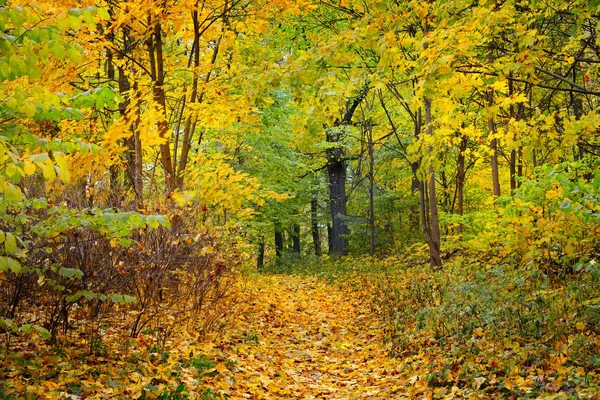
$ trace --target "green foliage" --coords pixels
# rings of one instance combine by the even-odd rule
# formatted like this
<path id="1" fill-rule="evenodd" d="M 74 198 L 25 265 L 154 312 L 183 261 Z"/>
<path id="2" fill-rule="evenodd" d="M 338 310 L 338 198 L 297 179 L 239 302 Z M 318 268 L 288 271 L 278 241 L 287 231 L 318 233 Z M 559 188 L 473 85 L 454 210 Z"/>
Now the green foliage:
<path id="1" fill-rule="evenodd" d="M 100 88 L 70 98 L 63 93 L 53 93 L 35 84 L 40 77 L 42 68 L 54 60 L 62 60 L 66 55 L 73 61 L 80 61 L 82 49 L 64 40 L 61 30 L 65 28 L 78 29 L 82 23 L 95 24 L 98 7 L 69 10 L 67 26 L 43 25 L 42 13 L 34 4 L 27 7 L 0 8 L 0 88 L 9 95 L 0 102 L 0 276 L 3 280 L 0 308 L 0 323 L 1 328 L 26 334 L 36 332 L 48 340 L 54 337 L 61 318 L 60 314 L 81 299 L 131 303 L 136 300 L 131 295 L 95 293 L 87 289 L 87 282 L 94 271 L 87 270 L 83 265 L 72 266 L 68 260 L 70 242 L 74 236 L 90 233 L 95 240 L 104 240 L 114 247 L 118 245 L 127 248 L 133 243 L 133 234 L 139 230 L 168 227 L 169 221 L 165 217 L 106 209 L 78 209 L 61 205 L 50 204 L 45 197 L 28 197 L 25 189 L 33 184 L 42 185 L 58 178 L 65 184 L 71 182 L 67 157 L 78 154 L 95 153 L 98 147 L 83 142 L 78 138 L 68 141 L 40 138 L 31 131 L 31 121 L 50 127 L 67 120 L 81 120 L 85 109 L 115 108 L 122 99 L 110 88 Z M 18 312 L 25 287 L 29 291 L 28 296 L 34 296 L 32 283 L 36 280 L 43 293 L 46 289 L 63 305 L 48 313 L 47 327 L 24 323 Z M 22 78 L 29 78 L 28 84 L 20 84 Z"/>
<path id="2" fill-rule="evenodd" d="M 560 268 L 557 272 L 564 273 L 571 269 L 579 261 L 589 261 L 598 245 L 598 234 L 600 227 L 600 172 L 588 176 L 578 163 L 566 163 L 552 167 L 546 166 L 538 168 L 535 179 L 525 180 L 512 196 L 499 199 L 499 204 L 503 207 L 501 219 L 506 237 L 504 244 L 507 253 L 514 252 L 522 255 L 524 262 L 531 262 L 535 265 L 545 265 L 549 268 Z"/>
<path id="3" fill-rule="evenodd" d="M 414 267 L 402 261 L 396 261 L 394 268 L 384 273 L 366 275 L 365 280 L 374 287 L 373 302 L 388 324 L 387 343 L 392 354 L 403 360 L 428 354 L 432 357 L 448 357 L 446 366 L 449 375 L 430 376 L 430 387 L 441 385 L 471 385 L 475 378 L 497 383 L 483 389 L 489 395 L 501 393 L 507 387 L 512 392 L 515 379 L 527 380 L 530 375 L 521 371 L 521 367 L 552 371 L 558 375 L 570 370 L 580 380 L 573 384 L 577 392 L 597 385 L 584 378 L 589 374 L 597 372 L 599 364 L 597 359 L 600 315 L 597 294 L 600 289 L 600 276 L 593 272 L 582 271 L 562 281 L 553 280 L 544 271 L 533 264 L 523 265 L 505 263 L 487 266 L 472 256 L 455 256 L 446 263 L 444 270 L 432 271 L 425 267 Z M 529 393 L 530 397 L 557 390 L 548 383 L 549 389 L 542 385 Z M 596 260 L 589 265 L 595 270 Z M 570 385 L 561 389 L 568 390 Z"/>

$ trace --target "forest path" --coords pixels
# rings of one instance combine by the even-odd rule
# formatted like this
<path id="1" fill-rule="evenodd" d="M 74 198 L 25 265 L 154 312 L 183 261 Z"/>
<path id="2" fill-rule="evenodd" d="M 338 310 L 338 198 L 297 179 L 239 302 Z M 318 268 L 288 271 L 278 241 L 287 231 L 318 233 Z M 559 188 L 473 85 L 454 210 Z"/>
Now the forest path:
<path id="1" fill-rule="evenodd" d="M 341 289 L 324 281 L 309 277 L 282 275 L 259 275 L 249 279 L 243 300 L 245 307 L 238 319 L 218 345 L 226 357 L 236 363 L 235 382 L 229 390 L 230 397 L 254 399 L 265 398 L 339 399 L 378 398 L 385 399 L 401 397 L 408 383 L 400 377 L 400 360 L 389 359 L 383 346 L 383 333 L 381 324 L 378 318 L 355 292 Z"/>

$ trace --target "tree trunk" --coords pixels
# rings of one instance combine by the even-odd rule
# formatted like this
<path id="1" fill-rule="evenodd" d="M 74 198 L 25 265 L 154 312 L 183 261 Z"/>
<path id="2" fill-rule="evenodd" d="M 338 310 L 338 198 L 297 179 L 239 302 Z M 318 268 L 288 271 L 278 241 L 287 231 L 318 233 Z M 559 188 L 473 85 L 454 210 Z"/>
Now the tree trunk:
<path id="1" fill-rule="evenodd" d="M 457 202 L 456 213 L 461 216 L 465 215 L 464 214 L 464 184 L 466 175 L 465 166 L 465 158 L 464 153 L 466 149 L 467 145 L 467 137 L 463 135 L 459 149 L 459 154 L 457 162 L 456 192 Z M 462 234 L 463 232 L 463 225 L 464 224 L 460 223 L 457 228 L 457 233 Z"/>
<path id="2" fill-rule="evenodd" d="M 333 254 L 333 229 L 330 222 L 327 225 L 328 251 L 329 254 Z"/>
<path id="3" fill-rule="evenodd" d="M 499 178 L 498 153 L 497 148 L 498 145 L 496 137 L 496 128 L 493 115 L 488 111 L 488 127 L 491 138 L 490 147 L 492 151 L 491 162 L 492 174 L 493 192 L 494 196 L 499 197 L 501 194 Z M 489 88 L 487 95 L 488 105 L 491 109 L 494 103 L 494 92 L 492 88 Z M 489 47 L 488 61 L 491 65 L 493 62 L 493 44 L 490 42 Z"/>
<path id="4" fill-rule="evenodd" d="M 374 157 L 373 140 L 372 121 L 369 119 L 366 123 L 367 142 L 369 162 L 369 171 L 368 175 L 369 179 L 369 230 L 370 236 L 369 245 L 369 253 L 372 258 L 375 254 L 375 223 L 374 200 Z"/>
<path id="5" fill-rule="evenodd" d="M 327 165 L 330 195 L 330 208 L 332 223 L 332 250 L 333 254 L 342 255 L 346 254 L 346 237 L 348 230 L 344 218 L 346 214 L 346 194 L 345 190 L 346 180 L 346 167 L 344 150 L 340 147 L 336 147 L 327 150 L 328 166 Z M 339 138 L 339 134 L 335 134 L 330 131 L 327 136 L 329 142 L 334 143 L 338 142 Z"/>
<path id="6" fill-rule="evenodd" d="M 140 121 L 140 114 L 139 105 L 135 98 L 137 91 L 137 82 L 132 86 L 127 75 L 127 65 L 129 64 L 129 72 L 134 74 L 135 70 L 133 64 L 130 63 L 118 67 L 118 82 L 119 92 L 125 101 L 119 104 L 119 111 L 122 117 L 126 119 L 131 135 L 126 139 L 127 155 L 127 169 L 133 189 L 135 198 L 135 207 L 139 209 L 143 207 L 142 149 L 140 136 L 138 128 Z M 122 54 L 131 54 L 133 50 L 128 29 L 124 27 L 122 33 L 123 47 Z M 118 57 L 122 61 L 123 55 Z"/>
<path id="7" fill-rule="evenodd" d="M 411 182 L 411 193 L 415 194 L 416 193 L 420 193 L 420 188 L 421 184 L 418 177 L 419 162 L 414 162 L 410 164 L 413 175 Z M 420 211 L 418 211 L 414 205 L 410 205 L 410 223 L 412 227 L 416 230 L 420 228 Z"/>
<path id="8" fill-rule="evenodd" d="M 283 232 L 279 223 L 276 223 L 275 226 L 274 238 L 275 242 L 276 258 L 278 263 L 279 263 L 284 251 L 284 241 Z"/>
<path id="9" fill-rule="evenodd" d="M 514 191 L 517 187 L 517 181 L 516 177 L 518 173 L 517 170 L 518 153 L 517 149 L 512 149 L 510 154 L 509 167 L 510 181 L 510 185 L 511 193 L 514 193 Z M 514 94 L 514 82 L 512 78 L 512 71 L 509 75 L 508 85 L 509 91 L 509 95 L 511 98 Z M 518 120 L 518 116 L 515 112 L 513 103 L 509 108 L 509 115 L 511 120 Z M 518 139 L 514 136 L 513 140 L 515 143 Z M 520 146 L 518 146 L 518 147 L 520 151 Z"/>
<path id="10" fill-rule="evenodd" d="M 292 249 L 293 247 L 293 252 L 299 255 L 300 255 L 301 251 L 301 239 L 300 241 L 301 228 L 299 224 L 294 224 L 293 227 L 293 233 L 292 238 L 293 244 Z"/>
<path id="11" fill-rule="evenodd" d="M 159 145 L 161 164 L 164 172 L 167 191 L 168 196 L 177 187 L 176 178 L 173 167 L 169 143 L 169 139 L 170 133 L 167 118 L 167 113 L 166 95 L 164 86 L 165 82 L 164 63 L 162 37 L 162 30 L 160 21 L 153 21 L 149 17 L 149 21 L 153 27 L 153 32 L 147 42 L 150 61 L 150 68 L 153 81 L 153 94 L 154 100 L 158 105 L 160 110 L 160 114 L 157 122 L 159 137 L 165 141 Z"/>
<path id="12" fill-rule="evenodd" d="M 493 117 L 491 114 L 488 118 L 488 126 L 491 137 L 490 147 L 492 151 L 491 162 L 492 172 L 493 192 L 494 196 L 499 197 L 501 193 L 499 178 L 498 153 L 497 149 L 496 128 Z M 488 104 L 490 107 L 493 106 L 494 100 L 494 94 L 492 88 L 488 92 Z"/>
<path id="13" fill-rule="evenodd" d="M 311 200 L 311 228 L 312 236 L 313 240 L 314 252 L 317 257 L 321 255 L 321 246 L 319 230 L 318 221 L 318 201 L 316 195 L 314 195 Z"/>
<path id="14" fill-rule="evenodd" d="M 327 141 L 333 144 L 332 148 L 327 149 L 327 166 L 330 194 L 330 207 L 332 223 L 332 233 L 331 237 L 332 253 L 338 255 L 345 255 L 346 253 L 348 228 L 344 220 L 346 213 L 346 193 L 345 189 L 346 179 L 346 170 L 345 153 L 343 147 L 339 144 L 341 139 L 341 134 L 344 130 L 346 126 L 350 124 L 355 111 L 358 106 L 364 99 L 368 90 L 368 85 L 367 84 L 355 98 L 347 102 L 346 109 L 343 118 L 335 121 L 332 128 L 325 127 Z"/>
<path id="15" fill-rule="evenodd" d="M 428 195 L 430 215 L 429 249 L 430 253 L 430 264 L 434 267 L 442 267 L 440 248 L 441 248 L 441 238 L 439 224 L 439 216 L 438 212 L 436 188 L 435 177 L 435 171 L 433 165 L 430 164 L 428 178 Z M 424 101 L 425 112 L 426 116 L 427 132 L 428 135 L 433 135 L 433 130 L 431 112 L 431 99 L 425 96 Z M 433 151 L 430 147 L 429 152 Z"/>
<path id="16" fill-rule="evenodd" d="M 257 263 L 257 269 L 260 270 L 264 267 L 265 244 L 265 243 L 262 239 L 258 246 Z"/>

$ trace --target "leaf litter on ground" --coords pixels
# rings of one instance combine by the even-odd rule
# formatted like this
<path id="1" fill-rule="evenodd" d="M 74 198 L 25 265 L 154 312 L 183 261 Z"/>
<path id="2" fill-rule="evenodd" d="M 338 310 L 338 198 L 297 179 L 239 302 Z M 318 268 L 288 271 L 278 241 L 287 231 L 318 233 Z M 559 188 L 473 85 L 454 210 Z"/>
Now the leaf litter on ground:
<path id="1" fill-rule="evenodd" d="M 50 347 L 38 337 L 14 338 L 0 357 L 0 394 L 4 398 L 46 398 L 99 399 L 103 398 L 174 399 L 180 398 L 205 399 L 294 399 L 487 398 L 515 398 L 514 393 L 528 394 L 540 382 L 549 380 L 530 369 L 525 375 L 518 365 L 508 374 L 494 370 L 494 358 L 506 353 L 482 342 L 480 357 L 458 359 L 429 337 L 422 337 L 417 351 L 397 358 L 388 357 L 385 326 L 370 303 L 368 283 L 336 285 L 315 276 L 282 275 L 252 275 L 239 286 L 240 293 L 230 321 L 218 334 L 202 335 L 191 327 L 181 327 L 161 346 L 157 345 L 156 332 L 145 332 L 135 339 L 126 338 L 126 329 L 107 328 L 92 346 L 86 340 L 72 341 L 68 347 Z M 563 377 L 557 377 L 555 394 L 545 398 L 565 398 L 560 390 Z M 577 375 L 567 368 L 563 375 Z M 476 374 L 465 379 L 467 373 Z"/>

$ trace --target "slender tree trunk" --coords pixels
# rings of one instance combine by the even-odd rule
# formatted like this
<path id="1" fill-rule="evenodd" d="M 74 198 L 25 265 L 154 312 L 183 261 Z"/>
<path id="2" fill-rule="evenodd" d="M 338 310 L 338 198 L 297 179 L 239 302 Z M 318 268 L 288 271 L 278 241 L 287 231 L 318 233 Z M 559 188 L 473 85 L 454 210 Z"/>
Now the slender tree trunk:
<path id="1" fill-rule="evenodd" d="M 313 241 L 314 251 L 317 257 L 321 255 L 321 244 L 319 231 L 318 220 L 318 201 L 316 195 L 314 195 L 311 200 L 311 229 Z"/>
<path id="2" fill-rule="evenodd" d="M 372 121 L 369 119 L 366 123 L 367 142 L 369 162 L 369 175 L 368 173 L 369 181 L 369 222 L 370 240 L 369 253 L 372 258 L 375 254 L 375 223 L 374 200 L 374 157 L 373 140 Z"/>
<path id="3" fill-rule="evenodd" d="M 284 248 L 284 241 L 283 232 L 279 223 L 275 223 L 274 242 L 275 240 L 276 258 L 278 263 L 279 263 L 283 254 Z"/>
<path id="4" fill-rule="evenodd" d="M 491 138 L 490 147 L 492 151 L 491 161 L 493 192 L 494 196 L 499 197 L 501 194 L 499 176 L 498 153 L 497 149 L 498 145 L 496 134 L 496 128 L 493 116 L 491 112 L 488 112 L 489 115 L 488 120 L 488 127 Z M 491 108 L 494 104 L 494 92 L 492 88 L 490 88 L 487 93 L 488 106 Z M 493 43 L 489 43 L 488 47 L 489 51 L 488 56 L 488 61 L 491 65 L 493 62 Z"/>
<path id="5" fill-rule="evenodd" d="M 516 180 L 517 172 L 517 167 L 518 153 L 517 149 L 512 149 L 510 154 L 509 167 L 510 181 L 510 185 L 511 193 L 514 193 L 514 191 L 517 187 L 517 178 Z M 509 92 L 509 96 L 512 97 L 514 93 L 514 82 L 512 78 L 512 71 L 509 75 L 508 84 Z M 515 112 L 513 103 L 509 108 L 509 114 L 511 121 L 517 120 L 517 115 Z M 514 136 L 513 140 L 515 143 L 518 139 Z"/>
<path id="6" fill-rule="evenodd" d="M 411 165 L 411 169 L 413 176 L 411 182 L 411 193 L 415 194 L 416 193 L 420 193 L 420 189 L 421 183 L 418 178 L 419 162 L 412 162 Z M 415 206 L 411 205 L 410 208 L 410 222 L 411 226 L 415 229 L 419 229 L 421 227 L 420 222 L 420 213 Z"/>
<path id="7" fill-rule="evenodd" d="M 264 266 L 265 245 L 264 240 L 261 239 L 261 241 L 258 245 L 257 264 L 257 270 L 261 270 Z"/>
<path id="8" fill-rule="evenodd" d="M 328 247 L 328 252 L 329 254 L 333 254 L 333 229 L 330 222 L 327 225 L 327 229 Z"/>
<path id="9" fill-rule="evenodd" d="M 459 149 L 460 150 L 457 162 L 457 171 L 456 184 L 457 202 L 456 213 L 461 216 L 465 215 L 464 214 L 464 184 L 466 175 L 465 166 L 465 158 L 464 153 L 466 149 L 467 145 L 467 137 L 463 135 Z M 459 234 L 463 234 L 463 225 L 461 222 L 458 226 L 457 231 Z"/>
<path id="10" fill-rule="evenodd" d="M 160 116 L 157 122 L 159 137 L 165 141 L 159 145 L 161 163 L 165 176 L 167 194 L 170 194 L 177 187 L 176 178 L 173 167 L 169 143 L 170 132 L 167 117 L 167 109 L 165 87 L 164 59 L 163 54 L 162 30 L 160 21 L 154 21 L 149 17 L 149 21 L 153 27 L 153 32 L 148 41 L 148 50 L 150 61 L 150 65 L 153 82 L 153 96 L 160 109 Z"/>
<path id="11" fill-rule="evenodd" d="M 496 128 L 493 116 L 491 114 L 488 118 L 488 126 L 491 137 L 491 142 L 490 147 L 492 151 L 491 161 L 492 173 L 493 192 L 494 196 L 498 197 L 501 195 L 499 175 L 498 153 L 497 149 Z M 488 104 L 491 108 L 494 103 L 494 94 L 493 89 L 489 89 L 487 94 L 488 98 Z"/>
<path id="12" fill-rule="evenodd" d="M 430 255 L 430 262 L 433 267 L 442 267 L 441 256 L 441 237 L 439 225 L 439 216 L 438 212 L 436 188 L 435 177 L 435 171 L 432 163 L 429 168 L 428 185 L 428 195 L 430 214 L 430 241 L 429 245 Z M 431 113 L 431 99 L 425 96 L 424 103 L 426 117 L 427 133 L 429 136 L 433 135 L 433 129 Z M 429 152 L 433 151 L 430 147 Z"/>
<path id="13" fill-rule="evenodd" d="M 293 247 L 293 252 L 299 255 L 300 255 L 301 251 L 301 239 L 300 241 L 301 228 L 299 224 L 294 224 L 293 227 L 293 233 L 292 238 L 293 244 L 292 249 Z"/>
<path id="14" fill-rule="evenodd" d="M 348 232 L 346 224 L 344 219 L 346 214 L 346 170 L 345 153 L 342 146 L 327 149 L 327 155 L 328 163 L 327 167 L 329 183 L 330 195 L 329 199 L 332 224 L 332 250 L 333 254 L 342 255 L 346 254 L 346 236 Z M 328 142 L 333 143 L 338 143 L 340 138 L 336 128 L 328 129 L 327 136 Z"/>
<path id="15" fill-rule="evenodd" d="M 336 120 L 332 128 L 325 127 L 327 141 L 334 145 L 327 150 L 327 165 L 330 195 L 330 207 L 332 223 L 332 253 L 338 255 L 345 255 L 346 253 L 348 228 L 344 220 L 346 213 L 346 193 L 345 189 L 346 179 L 346 168 L 345 153 L 343 148 L 340 144 L 341 134 L 347 125 L 351 123 L 355 111 L 358 106 L 364 99 L 368 90 L 367 84 L 355 98 L 348 101 L 344 115 L 341 120 Z"/>
<path id="16" fill-rule="evenodd" d="M 113 206 L 119 204 L 121 188 L 121 180 L 119 174 L 120 167 L 119 163 L 114 165 L 110 166 L 110 202 Z M 108 78 L 112 80 L 115 78 L 115 65 L 113 59 L 113 54 L 111 49 L 109 47 L 105 48 L 106 56 L 106 70 Z M 106 35 L 109 40 L 114 42 L 114 33 L 110 33 Z"/>
<path id="17" fill-rule="evenodd" d="M 332 222 L 332 250 L 334 254 L 342 255 L 346 253 L 346 237 L 348 230 L 344 219 L 346 214 L 346 196 L 345 192 L 346 168 L 344 160 L 339 162 L 331 163 L 328 169 L 330 185 L 330 207 Z"/>
<path id="18" fill-rule="evenodd" d="M 119 111 L 122 117 L 126 119 L 131 135 L 126 139 L 127 155 L 127 169 L 134 192 L 135 200 L 135 207 L 139 209 L 143 207 L 143 202 L 142 149 L 140 135 L 138 127 L 140 123 L 140 107 L 136 99 L 137 93 L 137 81 L 132 86 L 127 74 L 127 67 L 131 75 L 135 75 L 135 68 L 132 63 L 118 67 L 118 84 L 120 93 L 126 100 L 119 105 Z M 131 54 L 133 50 L 128 28 L 122 28 L 123 54 Z M 120 56 L 121 61 L 124 56 Z"/>

